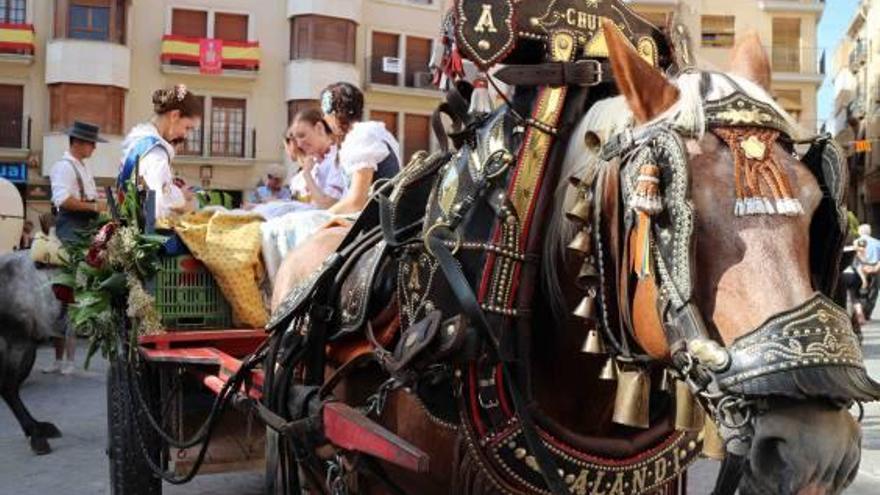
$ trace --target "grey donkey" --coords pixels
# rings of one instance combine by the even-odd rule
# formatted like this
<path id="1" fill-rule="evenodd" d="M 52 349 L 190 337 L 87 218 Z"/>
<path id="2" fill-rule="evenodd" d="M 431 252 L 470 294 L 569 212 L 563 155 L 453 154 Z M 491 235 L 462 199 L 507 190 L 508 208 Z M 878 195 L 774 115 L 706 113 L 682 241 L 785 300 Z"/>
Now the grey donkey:
<path id="1" fill-rule="evenodd" d="M 0 256 L 0 332 L 0 395 L 9 406 L 29 440 L 32 451 L 40 456 L 52 451 L 47 439 L 60 437 L 61 433 L 54 424 L 35 420 L 22 401 L 19 392 L 21 384 L 29 375 L 33 367 L 38 344 L 46 339 L 63 335 L 67 319 L 61 303 L 55 297 L 51 287 L 51 279 L 58 271 L 53 269 L 38 269 L 26 250 Z"/>

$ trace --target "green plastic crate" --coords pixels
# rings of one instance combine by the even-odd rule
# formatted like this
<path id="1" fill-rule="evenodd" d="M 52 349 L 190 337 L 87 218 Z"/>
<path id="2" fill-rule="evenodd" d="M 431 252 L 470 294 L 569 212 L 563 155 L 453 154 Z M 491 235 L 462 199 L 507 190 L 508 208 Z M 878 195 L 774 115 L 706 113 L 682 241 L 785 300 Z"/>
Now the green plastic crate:
<path id="1" fill-rule="evenodd" d="M 165 327 L 177 329 L 210 329 L 229 328 L 231 324 L 231 310 L 220 289 L 216 284 L 211 274 L 201 262 L 189 255 L 161 258 L 161 267 L 156 276 L 152 288 L 157 310 Z"/>

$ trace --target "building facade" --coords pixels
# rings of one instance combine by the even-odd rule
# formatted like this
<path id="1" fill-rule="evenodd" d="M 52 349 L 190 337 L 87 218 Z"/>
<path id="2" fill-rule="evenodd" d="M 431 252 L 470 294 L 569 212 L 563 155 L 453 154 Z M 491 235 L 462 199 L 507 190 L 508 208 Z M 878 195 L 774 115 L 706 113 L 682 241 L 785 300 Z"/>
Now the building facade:
<path id="1" fill-rule="evenodd" d="M 428 118 L 440 95 L 431 85 L 427 66 L 446 4 L 445 0 L 263 0 L 256 2 L 223 0 L 7 0 L 0 2 L 0 176 L 13 179 L 25 198 L 29 219 L 49 209 L 48 170 L 67 148 L 65 130 L 75 119 L 99 124 L 109 143 L 100 145 L 89 162 L 100 186 L 112 184 L 119 167 L 122 140 L 130 128 L 151 118 L 151 94 L 155 89 L 181 83 L 203 98 L 205 111 L 201 127 L 189 136 L 174 164 L 175 172 L 193 185 L 240 194 L 256 186 L 268 165 L 285 161 L 282 140 L 289 120 L 299 109 L 317 105 L 320 89 L 333 81 L 349 81 L 365 89 L 368 118 L 383 121 L 402 144 L 406 159 L 416 150 L 433 148 Z"/>
<path id="2" fill-rule="evenodd" d="M 880 0 L 862 0 L 849 24 L 845 36 L 836 48 L 832 62 L 833 72 L 834 112 L 827 126 L 847 153 L 850 173 L 850 208 L 861 221 L 870 223 L 880 229 L 880 156 L 880 152 L 877 148 L 880 137 L 880 55 Z"/>
<path id="3" fill-rule="evenodd" d="M 817 92 L 824 79 L 824 53 L 817 46 L 817 27 L 825 7 L 824 0 L 631 0 L 629 5 L 657 26 L 664 26 L 672 13 L 688 28 L 699 68 L 727 70 L 730 51 L 739 35 L 751 30 L 757 31 L 766 48 L 772 67 L 771 92 L 783 108 L 793 115 L 807 129 L 816 130 L 820 124 L 817 119 Z"/>

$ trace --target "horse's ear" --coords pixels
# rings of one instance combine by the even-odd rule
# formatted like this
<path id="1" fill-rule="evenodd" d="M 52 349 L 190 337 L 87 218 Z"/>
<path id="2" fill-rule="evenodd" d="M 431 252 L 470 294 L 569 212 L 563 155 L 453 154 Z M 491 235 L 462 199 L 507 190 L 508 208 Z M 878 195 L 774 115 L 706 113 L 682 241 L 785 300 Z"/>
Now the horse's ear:
<path id="1" fill-rule="evenodd" d="M 771 68 L 769 58 L 757 32 L 752 30 L 739 38 L 733 50 L 730 69 L 731 73 L 742 77 L 755 83 L 768 92 L 770 88 L 771 76 Z"/>
<path id="2" fill-rule="evenodd" d="M 609 20 L 603 20 L 603 29 L 610 56 L 610 61 L 618 89 L 625 98 L 637 121 L 641 123 L 650 121 L 671 107 L 679 99 L 679 90 L 667 80 L 665 76 L 651 65 L 638 54 L 614 23 Z"/>

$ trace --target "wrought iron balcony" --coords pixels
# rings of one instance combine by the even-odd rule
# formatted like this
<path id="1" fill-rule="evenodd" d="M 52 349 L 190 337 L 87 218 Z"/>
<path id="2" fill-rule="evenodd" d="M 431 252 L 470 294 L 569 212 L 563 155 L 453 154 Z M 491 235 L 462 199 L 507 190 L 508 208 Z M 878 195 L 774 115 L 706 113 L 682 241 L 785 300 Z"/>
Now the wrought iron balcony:
<path id="1" fill-rule="evenodd" d="M 366 61 L 366 80 L 367 84 L 399 87 L 434 91 L 438 88 L 433 85 L 433 76 L 429 69 L 425 60 L 419 59 L 405 59 L 393 57 L 369 57 Z"/>

